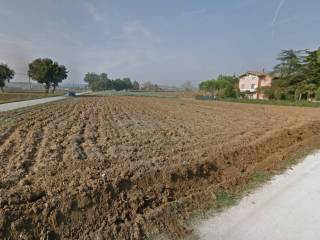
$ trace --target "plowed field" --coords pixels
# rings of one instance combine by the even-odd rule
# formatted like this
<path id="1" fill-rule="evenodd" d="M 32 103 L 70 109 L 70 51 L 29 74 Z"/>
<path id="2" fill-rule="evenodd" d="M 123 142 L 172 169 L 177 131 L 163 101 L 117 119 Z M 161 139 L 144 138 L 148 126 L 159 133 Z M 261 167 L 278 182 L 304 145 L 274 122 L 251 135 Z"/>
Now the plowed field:
<path id="1" fill-rule="evenodd" d="M 244 184 L 255 169 L 272 170 L 281 161 L 298 148 L 308 144 L 320 135 L 320 110 L 314 109 L 200 101 L 184 99 L 171 99 L 132 97 L 83 97 L 35 107 L 30 110 L 0 114 L 0 239 L 140 239 L 163 232 L 174 238 L 184 237 L 188 232 L 183 223 L 189 216 L 192 211 L 212 205 L 215 200 L 215 192 L 221 189 L 227 189 L 238 184 Z"/>

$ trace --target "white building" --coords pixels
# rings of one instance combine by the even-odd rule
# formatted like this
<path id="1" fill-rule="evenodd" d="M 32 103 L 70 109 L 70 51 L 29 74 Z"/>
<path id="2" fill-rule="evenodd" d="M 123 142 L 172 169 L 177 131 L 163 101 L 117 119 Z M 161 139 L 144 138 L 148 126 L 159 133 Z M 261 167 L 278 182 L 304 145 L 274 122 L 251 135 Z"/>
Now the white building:
<path id="1" fill-rule="evenodd" d="M 263 94 L 258 92 L 257 89 L 262 87 L 271 86 L 272 82 L 272 76 L 269 74 L 264 72 L 249 71 L 239 77 L 239 86 L 240 92 L 246 93 L 246 96 L 251 99 L 267 99 Z"/>

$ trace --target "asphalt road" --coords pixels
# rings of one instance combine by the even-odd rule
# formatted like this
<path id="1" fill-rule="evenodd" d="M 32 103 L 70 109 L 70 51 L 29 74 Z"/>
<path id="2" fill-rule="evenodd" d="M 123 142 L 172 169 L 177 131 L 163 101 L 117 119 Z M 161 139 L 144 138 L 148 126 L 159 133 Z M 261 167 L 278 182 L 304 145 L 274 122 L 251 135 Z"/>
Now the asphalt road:
<path id="1" fill-rule="evenodd" d="M 208 219 L 203 222 L 196 228 L 199 238 L 203 240 L 284 240 L 299 240 L 303 239 L 310 240 L 320 240 L 320 151 L 306 158 L 304 161 L 282 175 L 276 176 L 271 182 L 259 189 L 254 193 L 241 200 L 240 204 L 227 210 L 219 215 Z"/>
<path id="2" fill-rule="evenodd" d="M 37 105 L 60 100 L 68 98 L 68 96 L 56 96 L 58 97 L 53 97 L 43 98 L 31 100 L 15 102 L 10 103 L 0 104 L 0 112 L 12 110 L 25 107 Z M 89 93 L 90 92 L 84 92 L 82 93 L 78 93 L 76 94 L 77 96 L 82 95 Z"/>

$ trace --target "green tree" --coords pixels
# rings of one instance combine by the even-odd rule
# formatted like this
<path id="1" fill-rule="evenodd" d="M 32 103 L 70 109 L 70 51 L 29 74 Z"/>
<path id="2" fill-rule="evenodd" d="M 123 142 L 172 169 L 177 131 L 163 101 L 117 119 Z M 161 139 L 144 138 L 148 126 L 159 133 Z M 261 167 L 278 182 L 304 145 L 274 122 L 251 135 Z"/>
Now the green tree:
<path id="1" fill-rule="evenodd" d="M 134 81 L 133 84 L 132 88 L 133 86 L 133 90 L 139 90 L 140 88 L 140 84 L 136 81 Z"/>
<path id="2" fill-rule="evenodd" d="M 91 72 L 92 73 L 87 73 L 84 78 L 84 81 L 87 82 L 92 91 L 100 91 L 113 89 L 118 91 L 122 90 L 126 90 L 133 89 L 133 85 L 130 78 L 126 78 L 120 79 L 120 78 L 113 80 L 108 78 L 108 76 L 106 73 L 102 73 L 99 75 L 95 73 Z"/>
<path id="3" fill-rule="evenodd" d="M 232 75 L 224 75 L 220 74 L 217 79 L 218 80 L 223 80 L 229 82 L 236 88 L 238 88 L 239 80 L 239 78 L 234 75 L 230 76 Z"/>
<path id="4" fill-rule="evenodd" d="M 55 62 L 48 58 L 43 58 L 45 59 L 38 58 L 29 64 L 28 76 L 34 80 L 40 83 L 45 85 L 45 90 L 48 94 L 50 87 L 53 87 L 53 92 L 60 82 L 67 78 L 68 74 L 66 67 Z"/>
<path id="5" fill-rule="evenodd" d="M 223 75 L 219 75 L 217 79 L 215 80 L 208 80 L 204 81 L 199 84 L 199 89 L 206 92 L 210 93 L 212 96 L 224 98 L 233 98 L 237 97 L 238 81 L 239 81 L 237 77 L 233 76 Z"/>
<path id="6" fill-rule="evenodd" d="M 319 86 L 316 92 L 316 100 L 319 101 L 320 101 L 320 88 Z"/>
<path id="7" fill-rule="evenodd" d="M 313 83 L 308 83 L 310 84 L 305 84 L 303 89 L 303 93 L 306 95 L 306 99 L 309 100 L 313 99 L 315 96 L 317 89 L 317 85 Z"/>
<path id="8" fill-rule="evenodd" d="M 84 80 L 87 84 L 88 83 L 89 88 L 93 91 L 96 91 L 97 89 L 97 83 L 100 77 L 98 74 L 91 72 L 89 72 L 85 75 Z"/>
<path id="9" fill-rule="evenodd" d="M 9 65 L 4 64 L 0 64 L 0 88 L 2 92 L 4 92 L 3 88 L 5 87 L 5 83 L 10 81 L 12 78 L 13 80 L 13 78 L 15 74 L 14 70 L 11 69 L 7 66 Z"/>
<path id="10" fill-rule="evenodd" d="M 223 97 L 228 98 L 235 98 L 237 97 L 237 93 L 234 87 L 231 83 L 228 83 L 224 88 Z"/>
<path id="11" fill-rule="evenodd" d="M 90 74 L 90 72 L 86 74 L 84 78 L 84 81 L 88 83 L 89 88 L 93 91 L 100 91 L 110 89 L 112 89 L 112 84 L 110 79 L 108 79 L 108 75 L 106 73 L 102 73 L 99 75 L 95 73 L 91 72 Z"/>
<path id="12" fill-rule="evenodd" d="M 290 49 L 291 50 L 282 50 L 279 55 L 277 60 L 281 62 L 275 66 L 273 73 L 275 77 L 272 83 L 272 87 L 274 88 L 275 97 L 277 98 L 277 93 L 281 92 L 281 99 L 285 98 L 288 99 L 294 99 L 296 89 L 302 84 L 304 78 L 303 69 L 303 65 L 306 53 L 306 50 L 298 50 L 298 51 Z"/>
<path id="13" fill-rule="evenodd" d="M 106 73 L 101 73 L 99 77 L 99 81 L 98 86 L 99 90 L 105 90 L 112 89 L 112 79 L 111 81 L 108 77 L 108 74 Z"/>
<path id="14" fill-rule="evenodd" d="M 284 100 L 285 98 L 285 96 L 283 90 L 280 88 L 276 88 L 274 91 L 274 96 L 276 100 Z"/>
<path id="15" fill-rule="evenodd" d="M 307 51 L 307 55 L 305 58 L 303 69 L 304 79 L 305 84 L 313 84 L 320 85 L 320 57 L 319 59 L 320 54 L 320 50 L 319 49 L 315 51 Z"/>
<path id="16" fill-rule="evenodd" d="M 269 99 L 273 99 L 275 98 L 274 95 L 274 90 L 273 88 L 268 86 L 263 86 L 265 87 L 261 87 L 257 90 L 261 93 L 266 97 Z"/>
<path id="17" fill-rule="evenodd" d="M 289 50 L 282 50 L 279 55 L 277 59 L 277 60 L 281 62 L 275 66 L 274 71 L 274 72 L 279 74 L 280 78 L 286 79 L 289 78 L 300 71 L 300 69 L 304 60 L 304 54 L 307 52 L 304 50 L 298 50 L 296 51 L 291 49 Z"/>
<path id="18" fill-rule="evenodd" d="M 62 81 L 68 77 L 68 72 L 65 66 L 63 65 L 59 65 L 56 63 L 54 63 L 53 70 L 54 73 L 53 76 L 51 83 L 52 89 L 52 93 L 54 93 L 56 89 L 56 88 Z"/>
<path id="19" fill-rule="evenodd" d="M 126 88 L 126 83 L 124 82 L 119 78 L 114 80 L 113 79 L 112 86 L 113 84 L 113 89 L 117 91 L 120 91 Z"/>
<path id="20" fill-rule="evenodd" d="M 123 89 L 120 90 L 126 90 L 133 89 L 133 85 L 130 78 L 123 78 L 122 80 L 124 84 L 123 85 Z"/>

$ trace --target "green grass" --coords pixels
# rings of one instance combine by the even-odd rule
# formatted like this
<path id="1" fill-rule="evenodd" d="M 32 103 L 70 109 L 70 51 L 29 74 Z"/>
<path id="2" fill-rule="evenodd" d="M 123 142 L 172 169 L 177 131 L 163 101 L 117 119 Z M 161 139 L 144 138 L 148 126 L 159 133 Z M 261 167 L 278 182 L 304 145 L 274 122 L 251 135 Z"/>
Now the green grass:
<path id="1" fill-rule="evenodd" d="M 320 107 L 320 102 L 299 101 L 280 100 L 263 100 L 245 99 L 220 99 L 219 101 L 235 102 L 240 103 L 259 104 L 270 105 L 289 106 L 310 107 L 316 108 Z"/>
<path id="2" fill-rule="evenodd" d="M 271 179 L 272 173 L 265 171 L 255 171 L 251 176 L 247 184 L 243 186 L 239 187 L 234 187 L 236 188 L 230 191 L 219 191 L 215 193 L 216 197 L 216 204 L 215 208 L 218 210 L 222 210 L 231 206 L 232 206 L 236 205 L 243 195 L 247 194 L 251 192 L 251 190 L 255 189 L 265 183 Z"/>
<path id="3" fill-rule="evenodd" d="M 152 97 L 169 98 L 176 98 L 176 96 L 168 94 L 164 94 L 161 92 L 152 92 L 134 91 L 115 91 L 109 90 L 111 91 L 104 91 L 94 92 L 89 95 L 106 96 L 135 96 L 148 97 Z M 167 91 L 166 93 L 168 93 Z"/>
<path id="4" fill-rule="evenodd" d="M 238 202 L 236 196 L 233 194 L 229 192 L 224 191 L 220 191 L 215 194 L 216 196 L 216 205 L 217 209 L 223 209 L 234 205 Z"/>
<path id="5" fill-rule="evenodd" d="M 261 184 L 265 183 L 266 181 L 270 180 L 271 176 L 271 174 L 269 172 L 265 171 L 256 171 L 252 174 L 250 183 L 254 186 L 259 186 Z"/>

